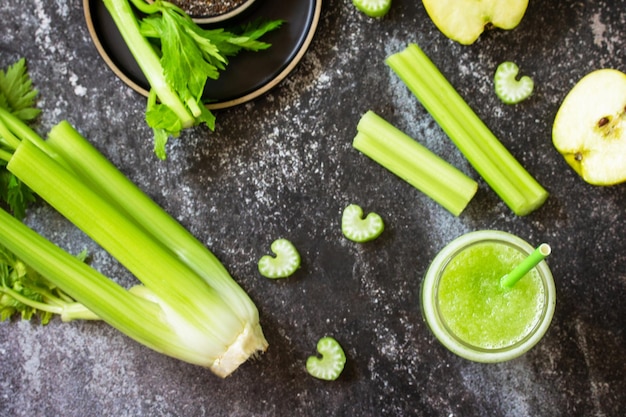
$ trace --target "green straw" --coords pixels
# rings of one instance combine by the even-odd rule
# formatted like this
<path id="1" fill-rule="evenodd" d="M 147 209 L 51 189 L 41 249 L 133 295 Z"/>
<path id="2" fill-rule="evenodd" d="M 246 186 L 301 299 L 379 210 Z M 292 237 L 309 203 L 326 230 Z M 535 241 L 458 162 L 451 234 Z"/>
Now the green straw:
<path id="1" fill-rule="evenodd" d="M 551 253 L 551 248 L 548 244 L 544 243 L 538 247 L 512 271 L 502 277 L 500 281 L 501 287 L 508 289 L 512 288 L 516 283 L 543 260 Z"/>

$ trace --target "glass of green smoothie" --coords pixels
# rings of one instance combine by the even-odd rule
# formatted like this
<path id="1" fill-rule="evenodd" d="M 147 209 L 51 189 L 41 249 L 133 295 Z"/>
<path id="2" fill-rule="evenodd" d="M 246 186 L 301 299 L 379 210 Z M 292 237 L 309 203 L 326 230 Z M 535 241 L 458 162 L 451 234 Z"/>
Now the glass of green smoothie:
<path id="1" fill-rule="evenodd" d="M 541 261 L 509 288 L 501 285 L 501 279 L 536 251 L 531 245 L 517 236 L 502 231 L 484 230 L 465 234 L 450 242 L 433 260 L 423 280 L 421 292 L 422 310 L 425 320 L 438 340 L 452 352 L 469 360 L 480 362 L 502 362 L 518 357 L 534 346 L 545 334 L 551 322 L 556 302 L 556 292 L 552 274 L 545 261 Z"/>

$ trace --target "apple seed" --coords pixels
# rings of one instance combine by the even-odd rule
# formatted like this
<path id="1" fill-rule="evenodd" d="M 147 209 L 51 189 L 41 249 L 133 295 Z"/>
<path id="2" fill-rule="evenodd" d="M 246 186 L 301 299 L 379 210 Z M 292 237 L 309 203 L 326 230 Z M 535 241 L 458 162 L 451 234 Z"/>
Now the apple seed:
<path id="1" fill-rule="evenodd" d="M 609 123 L 609 119 L 607 117 L 603 117 L 599 120 L 598 125 L 598 127 L 602 127 Z"/>

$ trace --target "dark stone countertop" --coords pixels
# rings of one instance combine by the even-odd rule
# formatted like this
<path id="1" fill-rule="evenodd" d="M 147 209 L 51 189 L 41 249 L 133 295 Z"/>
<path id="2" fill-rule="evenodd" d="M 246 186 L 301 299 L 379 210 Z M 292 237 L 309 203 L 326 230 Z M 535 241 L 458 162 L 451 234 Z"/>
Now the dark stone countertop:
<path id="1" fill-rule="evenodd" d="M 219 112 L 216 132 L 197 127 L 171 143 L 168 160 L 159 162 L 151 152 L 151 133 L 142 120 L 146 100 L 122 83 L 106 66 L 90 40 L 80 0 L 5 0 L 1 1 L 0 63 L 3 67 L 24 56 L 40 94 L 39 105 L 44 111 L 36 128 L 43 133 L 63 118 L 70 121 L 125 173 L 204 242 L 218 256 L 255 301 L 271 348 L 257 360 L 247 362 L 225 381 L 205 370 L 149 351 L 102 323 L 53 321 L 46 327 L 18 320 L 0 323 L 0 415 L 5 416 L 455 416 L 626 416 L 626 186 L 596 187 L 584 183 L 567 165 L 551 144 L 551 126 L 560 102 L 577 80 L 592 70 L 607 66 L 626 70 L 626 1 L 531 1 L 522 23 L 513 31 L 491 31 L 470 47 L 453 43 L 436 30 L 419 0 L 395 0 L 390 14 L 378 21 L 358 13 L 348 0 L 325 0 L 317 33 L 308 52 L 292 74 L 269 93 L 250 103 Z M 435 254 L 455 236 L 478 229 L 502 229 L 534 243 L 547 240 L 554 249 L 548 262 L 556 279 L 558 302 L 553 322 L 545 338 L 524 357 L 501 364 L 476 364 L 455 356 L 435 341 L 421 317 L 418 299 L 421 277 Z M 418 42 L 507 147 L 551 193 L 546 205 L 527 217 L 516 217 L 491 191 L 382 60 L 411 42 Z M 352 149 L 351 143 L 359 117 L 371 108 L 479 181 L 479 193 L 458 219 L 429 199 Z M 42 203 L 29 212 L 27 223 L 71 251 L 92 250 L 94 266 L 125 285 L 133 279 L 109 257 Z M 491 78 L 497 63 L 513 59 L 536 81 L 533 98 L 514 107 L 501 104 L 494 95 Z M 294 277 L 278 282 L 259 277 L 255 264 L 275 237 L 288 237 L 302 253 L 303 265 Z M 349 358 L 341 378 L 329 384 L 307 376 L 303 363 L 314 351 L 316 341 L 327 333 L 339 339 Z M 341 237 L 339 222 L 342 209 L 352 201 L 385 217 L 387 229 L 378 240 L 364 245 L 354 244 Z"/>

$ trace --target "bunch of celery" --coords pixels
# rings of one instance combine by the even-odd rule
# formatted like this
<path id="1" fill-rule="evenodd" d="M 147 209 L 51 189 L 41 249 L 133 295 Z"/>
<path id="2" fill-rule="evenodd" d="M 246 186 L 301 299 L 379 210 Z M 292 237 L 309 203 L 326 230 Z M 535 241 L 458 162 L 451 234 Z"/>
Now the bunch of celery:
<path id="1" fill-rule="evenodd" d="M 269 48 L 271 44 L 257 40 L 265 34 L 280 27 L 284 23 L 280 20 L 251 23 L 236 31 L 228 31 L 221 29 L 205 29 L 196 24 L 182 9 L 167 1 L 159 0 L 150 3 L 143 0 L 103 0 L 105 5 L 120 33 L 150 85 L 146 118 L 148 124 L 154 131 L 154 149 L 157 156 L 163 160 L 166 156 L 165 146 L 170 136 L 178 136 L 181 130 L 195 125 L 204 124 L 214 130 L 215 118 L 211 111 L 204 106 L 202 99 L 207 79 L 217 79 L 228 63 L 228 57 L 236 55 L 242 50 L 257 51 Z"/>
<path id="2" fill-rule="evenodd" d="M 255 305 L 213 254 L 118 170 L 68 123 L 64 121 L 53 127 L 45 141 L 24 123 L 23 110 L 32 106 L 33 90 L 22 59 L 0 76 L 0 159 L 6 167 L 5 175 L 15 186 L 14 194 L 31 195 L 29 189 L 51 205 L 98 243 L 143 283 L 127 290 L 36 233 L 6 211 L 0 209 L 0 269 L 2 304 L 6 306 L 10 297 L 15 303 L 50 314 L 60 314 L 64 320 L 79 318 L 99 318 L 141 343 L 161 353 L 209 368 L 219 376 L 227 376 L 252 355 L 267 348 Z M 9 203 L 15 214 L 24 210 L 18 197 Z"/>

